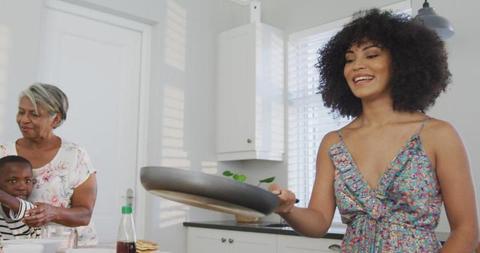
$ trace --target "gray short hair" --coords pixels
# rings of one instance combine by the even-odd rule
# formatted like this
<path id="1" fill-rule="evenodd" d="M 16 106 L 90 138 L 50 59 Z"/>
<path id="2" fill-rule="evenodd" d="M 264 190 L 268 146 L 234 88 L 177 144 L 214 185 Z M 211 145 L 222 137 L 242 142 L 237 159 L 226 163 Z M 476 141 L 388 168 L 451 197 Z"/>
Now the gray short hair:
<path id="1" fill-rule="evenodd" d="M 67 117 L 67 113 L 69 105 L 67 97 L 63 91 L 57 87 L 53 85 L 42 83 L 34 83 L 20 93 L 20 98 L 27 97 L 31 101 L 37 111 L 37 105 L 41 105 L 45 107 L 50 115 L 54 115 L 59 112 L 61 116 L 61 120 L 55 128 L 61 125 L 65 121 Z"/>

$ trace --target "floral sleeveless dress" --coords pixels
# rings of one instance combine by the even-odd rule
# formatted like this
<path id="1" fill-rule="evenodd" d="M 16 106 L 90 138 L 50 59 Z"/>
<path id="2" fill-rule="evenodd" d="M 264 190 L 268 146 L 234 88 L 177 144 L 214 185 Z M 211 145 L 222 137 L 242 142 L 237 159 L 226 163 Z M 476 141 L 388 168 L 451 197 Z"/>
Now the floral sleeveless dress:
<path id="1" fill-rule="evenodd" d="M 420 131 L 413 135 L 397 154 L 381 178 L 376 189 L 371 188 L 362 176 L 344 142 L 339 130 L 340 142 L 333 145 L 329 151 L 330 157 L 335 167 L 335 180 L 334 184 L 337 206 L 341 215 L 343 223 L 347 224 L 347 228 L 342 244 L 342 252 L 355 253 L 398 252 L 439 252 L 441 247 L 434 232 L 439 220 L 442 202 L 439 184 L 433 167 L 422 146 L 419 135 Z"/>

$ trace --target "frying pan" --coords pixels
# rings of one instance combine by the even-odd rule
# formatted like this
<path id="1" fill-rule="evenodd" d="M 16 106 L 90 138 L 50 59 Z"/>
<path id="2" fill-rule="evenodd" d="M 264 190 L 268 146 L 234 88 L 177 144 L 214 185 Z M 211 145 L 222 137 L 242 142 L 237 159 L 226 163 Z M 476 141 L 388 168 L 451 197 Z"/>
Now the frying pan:
<path id="1" fill-rule="evenodd" d="M 231 179 L 223 177 L 200 172 L 166 167 L 149 166 L 141 168 L 140 175 L 140 179 L 142 184 L 146 190 L 155 195 L 174 201 L 202 208 L 238 215 L 254 217 L 262 217 L 272 212 L 278 204 L 278 197 L 272 193 L 261 188 L 249 184 L 237 182 Z"/>

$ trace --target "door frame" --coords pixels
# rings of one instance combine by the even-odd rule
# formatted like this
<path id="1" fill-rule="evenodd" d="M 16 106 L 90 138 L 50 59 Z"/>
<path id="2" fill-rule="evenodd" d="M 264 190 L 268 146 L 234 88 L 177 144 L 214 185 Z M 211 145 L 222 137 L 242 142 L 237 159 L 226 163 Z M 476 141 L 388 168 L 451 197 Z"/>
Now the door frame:
<path id="1" fill-rule="evenodd" d="M 137 138 L 136 162 L 135 177 L 136 175 L 135 196 L 135 207 L 136 205 L 135 218 L 138 238 L 144 238 L 146 219 L 146 192 L 140 181 L 140 168 L 147 165 L 148 126 L 149 104 L 150 68 L 151 37 L 152 27 L 150 24 L 142 23 L 126 18 L 85 7 L 58 0 L 48 0 L 44 2 L 46 8 L 55 10 L 79 16 L 85 18 L 136 31 L 141 34 L 141 50 L 139 94 L 139 102 Z"/>

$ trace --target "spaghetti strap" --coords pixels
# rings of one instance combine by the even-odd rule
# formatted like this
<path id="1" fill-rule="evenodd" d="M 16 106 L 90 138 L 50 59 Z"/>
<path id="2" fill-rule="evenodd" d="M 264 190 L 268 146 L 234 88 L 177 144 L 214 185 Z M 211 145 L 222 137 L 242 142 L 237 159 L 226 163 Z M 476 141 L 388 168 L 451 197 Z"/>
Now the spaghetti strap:
<path id="1" fill-rule="evenodd" d="M 428 115 L 422 122 L 420 127 L 419 128 L 416 133 L 416 135 L 420 135 L 420 134 L 424 127 L 427 121 L 431 119 Z"/>
<path id="2" fill-rule="evenodd" d="M 341 129 L 340 129 L 336 131 L 340 139 L 340 141 L 344 142 L 343 141 L 343 135 Z"/>

